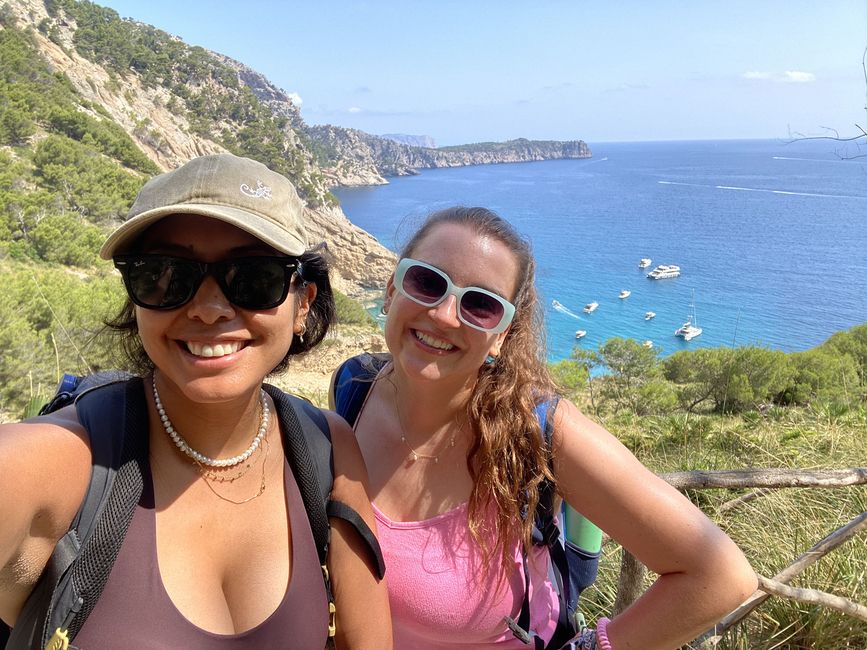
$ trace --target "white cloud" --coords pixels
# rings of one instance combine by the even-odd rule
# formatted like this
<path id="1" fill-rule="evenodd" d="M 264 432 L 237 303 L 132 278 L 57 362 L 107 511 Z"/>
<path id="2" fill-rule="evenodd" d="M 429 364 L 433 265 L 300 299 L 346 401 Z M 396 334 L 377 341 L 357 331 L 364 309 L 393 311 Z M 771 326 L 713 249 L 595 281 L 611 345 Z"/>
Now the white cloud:
<path id="1" fill-rule="evenodd" d="M 303 100 L 299 94 L 295 92 L 291 92 L 286 94 L 293 105 L 300 108 L 303 104 Z"/>
<path id="2" fill-rule="evenodd" d="M 354 106 L 348 109 L 348 112 L 354 114 L 361 113 L 362 109 L 358 107 Z"/>
<path id="3" fill-rule="evenodd" d="M 783 77 L 783 81 L 794 83 L 807 83 L 815 81 L 815 75 L 812 73 L 800 71 L 785 71 Z"/>
<path id="4" fill-rule="evenodd" d="M 742 73 L 741 78 L 749 80 L 770 81 L 778 83 L 809 83 L 815 81 L 816 77 L 813 73 L 800 71 L 787 71 L 780 73 L 765 72 L 752 70 Z"/>

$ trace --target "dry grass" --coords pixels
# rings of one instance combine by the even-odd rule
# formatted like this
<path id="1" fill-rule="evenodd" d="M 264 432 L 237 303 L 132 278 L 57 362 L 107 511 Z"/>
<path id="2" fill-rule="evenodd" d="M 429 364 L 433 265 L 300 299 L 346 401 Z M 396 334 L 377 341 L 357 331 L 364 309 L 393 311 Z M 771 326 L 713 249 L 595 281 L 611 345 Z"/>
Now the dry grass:
<path id="1" fill-rule="evenodd" d="M 641 461 L 659 473 L 692 469 L 741 469 L 751 467 L 779 467 L 807 469 L 839 469 L 866 465 L 867 457 L 867 410 L 861 406 L 827 405 L 805 409 L 770 409 L 763 414 L 749 413 L 736 417 L 708 416 L 645 418 L 623 415 L 609 418 L 606 425 L 637 453 Z M 723 513 L 719 506 L 748 491 L 714 490 L 693 491 L 688 495 L 739 544 L 757 572 L 771 578 L 818 541 L 867 509 L 867 485 L 839 488 L 796 488 L 776 490 Z M 743 622 L 724 635 L 717 648 L 761 650 L 782 649 L 867 649 L 867 623 L 822 607 L 771 596 Z M 864 603 L 867 592 L 867 541 L 862 534 L 835 550 L 792 581 L 792 585 L 817 589 Z M 620 564 L 620 547 L 610 542 L 606 547 L 597 583 L 581 597 L 587 618 L 594 619 L 612 610 Z"/>

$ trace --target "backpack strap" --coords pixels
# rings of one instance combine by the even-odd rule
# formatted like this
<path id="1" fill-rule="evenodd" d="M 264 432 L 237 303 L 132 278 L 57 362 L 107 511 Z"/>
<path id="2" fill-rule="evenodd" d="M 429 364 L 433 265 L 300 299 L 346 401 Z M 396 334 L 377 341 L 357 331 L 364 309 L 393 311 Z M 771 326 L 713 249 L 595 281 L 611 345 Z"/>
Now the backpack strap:
<path id="1" fill-rule="evenodd" d="M 285 393 L 275 387 L 266 384 L 264 388 L 274 401 L 284 436 L 285 453 L 299 489 L 306 510 L 323 575 L 331 619 L 329 623 L 329 636 L 333 637 L 335 632 L 335 607 L 329 572 L 327 566 L 327 556 L 330 543 L 330 532 L 329 515 L 341 517 L 354 526 L 361 536 L 381 579 L 384 574 L 384 563 L 379 545 L 374 534 L 355 511 L 347 505 L 330 500 L 333 481 L 333 452 L 329 426 L 323 413 L 307 401 Z"/>
<path id="2" fill-rule="evenodd" d="M 25 604 L 10 638 L 8 649 L 43 648 L 55 631 L 63 631 L 73 639 L 99 599 L 122 543 L 143 488 L 143 472 L 147 470 L 148 419 L 142 381 L 137 378 L 95 387 L 78 395 L 75 401 L 78 418 L 89 434 L 93 465 L 88 491 L 70 529 L 58 543 L 39 581 Z"/>
<path id="3" fill-rule="evenodd" d="M 517 638 L 528 644 L 532 642 L 537 650 L 545 648 L 559 648 L 577 633 L 570 615 L 577 605 L 577 597 L 570 582 L 569 562 L 564 549 L 561 532 L 555 521 L 555 510 L 554 505 L 556 497 L 555 485 L 550 480 L 544 480 L 539 486 L 539 498 L 534 516 L 532 535 L 533 545 L 547 546 L 552 567 L 550 576 L 555 585 L 559 601 L 559 610 L 557 626 L 550 642 L 546 645 L 543 640 L 530 629 L 529 574 L 527 554 L 522 552 L 524 566 L 525 586 L 521 609 L 517 620 L 507 617 L 506 622 Z M 551 449 L 553 436 L 553 416 L 559 403 L 559 396 L 554 395 L 551 399 L 540 402 L 535 409 L 545 446 Z"/>
<path id="4" fill-rule="evenodd" d="M 335 376 L 332 386 L 332 399 L 335 406 L 335 411 L 348 422 L 353 427 L 375 378 L 381 370 L 389 361 L 389 357 L 382 355 L 376 355 L 369 353 L 364 353 L 348 359 L 341 364 L 335 372 Z"/>
<path id="5" fill-rule="evenodd" d="M 370 559 L 380 580 L 385 576 L 385 564 L 379 543 L 374 533 L 354 508 L 340 501 L 329 500 L 326 508 L 328 516 L 342 519 L 352 526 L 363 540 Z"/>

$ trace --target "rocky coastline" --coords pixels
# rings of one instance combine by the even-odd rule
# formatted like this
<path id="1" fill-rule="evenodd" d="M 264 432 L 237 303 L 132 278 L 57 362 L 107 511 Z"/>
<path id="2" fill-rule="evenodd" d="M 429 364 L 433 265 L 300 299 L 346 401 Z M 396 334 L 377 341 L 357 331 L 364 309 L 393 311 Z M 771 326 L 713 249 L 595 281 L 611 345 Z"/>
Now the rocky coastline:
<path id="1" fill-rule="evenodd" d="M 479 143 L 449 147 L 435 148 L 413 146 L 360 131 L 331 125 L 305 126 L 303 130 L 317 152 L 323 174 L 330 185 L 348 187 L 387 184 L 387 177 L 415 175 L 424 169 L 447 168 L 473 165 L 515 163 L 557 159 L 575 159 L 592 157 L 592 152 L 583 140 L 561 141 L 541 141 L 522 138 L 498 143 Z"/>

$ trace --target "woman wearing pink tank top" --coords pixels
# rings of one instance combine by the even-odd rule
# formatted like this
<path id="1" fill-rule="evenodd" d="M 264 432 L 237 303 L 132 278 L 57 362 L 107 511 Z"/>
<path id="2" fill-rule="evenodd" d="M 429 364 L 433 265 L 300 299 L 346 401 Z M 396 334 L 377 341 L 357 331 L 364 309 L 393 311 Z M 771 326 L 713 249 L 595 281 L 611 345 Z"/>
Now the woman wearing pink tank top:
<path id="1" fill-rule="evenodd" d="M 531 546 L 532 513 L 538 503 L 538 484 L 547 477 L 570 505 L 596 523 L 659 576 L 652 588 L 610 623 L 605 618 L 575 641 L 575 647 L 669 649 L 692 639 L 742 601 L 756 586 L 756 577 L 738 547 L 683 496 L 643 466 L 621 443 L 567 400 L 560 400 L 553 417 L 552 451 L 544 444 L 534 407 L 557 393 L 545 364 L 541 310 L 534 284 L 535 265 L 529 246 L 504 219 L 483 208 L 450 208 L 431 215 L 405 248 L 384 294 L 385 336 L 392 360 L 377 374 L 354 426 L 367 467 L 381 542 L 389 570 L 389 591 L 396 647 L 426 650 L 453 648 L 529 648 L 507 626 L 506 617 L 517 618 L 524 595 L 524 549 L 528 557 L 531 634 L 549 643 L 559 615 L 558 601 L 548 580 L 548 549 Z"/>

